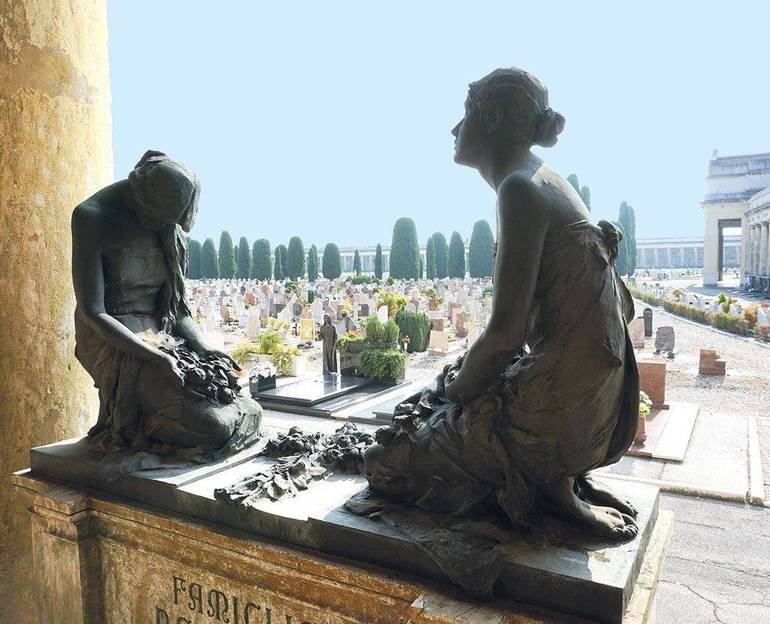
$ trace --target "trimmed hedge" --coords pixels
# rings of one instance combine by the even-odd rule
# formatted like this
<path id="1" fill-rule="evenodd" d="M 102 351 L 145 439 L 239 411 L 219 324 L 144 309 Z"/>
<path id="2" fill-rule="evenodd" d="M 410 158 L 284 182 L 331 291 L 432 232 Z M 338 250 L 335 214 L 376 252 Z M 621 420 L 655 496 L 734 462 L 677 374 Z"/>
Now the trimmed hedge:
<path id="1" fill-rule="evenodd" d="M 634 288 L 629 288 L 629 292 L 636 298 L 640 299 L 651 305 L 662 306 L 667 312 L 680 317 L 738 335 L 749 336 L 753 334 L 750 323 L 741 317 L 721 311 L 715 313 L 673 300 L 658 297 Z M 763 339 L 761 332 L 757 332 L 759 338 Z"/>
<path id="2" fill-rule="evenodd" d="M 358 374 L 364 377 L 384 381 L 395 381 L 403 377 L 406 369 L 405 354 L 401 351 L 394 349 L 388 349 L 377 348 L 364 351 L 360 354 L 357 366 L 357 370 Z"/>

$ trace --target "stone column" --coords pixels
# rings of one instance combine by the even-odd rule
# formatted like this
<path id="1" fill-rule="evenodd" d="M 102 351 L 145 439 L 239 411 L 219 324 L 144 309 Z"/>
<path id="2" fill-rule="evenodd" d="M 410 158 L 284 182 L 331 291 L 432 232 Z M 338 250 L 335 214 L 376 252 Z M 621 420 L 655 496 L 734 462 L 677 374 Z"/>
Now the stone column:
<path id="1" fill-rule="evenodd" d="M 770 222 L 766 221 L 761 223 L 761 242 L 760 265 L 759 274 L 764 277 L 770 275 L 770 267 L 768 266 L 770 255 Z"/>
<path id="2" fill-rule="evenodd" d="M 4 621 L 22 624 L 36 621 L 29 571 L 29 523 L 12 493 L 9 474 L 27 466 L 29 447 L 84 433 L 96 415 L 96 398 L 92 383 L 73 356 L 74 341 L 73 318 L 74 302 L 70 271 L 71 239 L 69 221 L 75 205 L 112 180 L 111 128 L 106 5 L 105 0 L 0 0 L 0 217 L 0 336 L 3 342 L 0 364 L 0 507 L 0 591 Z"/>

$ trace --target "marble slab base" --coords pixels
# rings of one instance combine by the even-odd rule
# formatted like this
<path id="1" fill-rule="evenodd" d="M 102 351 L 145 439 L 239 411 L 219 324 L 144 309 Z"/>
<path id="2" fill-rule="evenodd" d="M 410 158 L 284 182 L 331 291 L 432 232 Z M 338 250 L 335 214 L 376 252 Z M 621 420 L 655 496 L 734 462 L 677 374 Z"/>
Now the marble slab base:
<path id="1" fill-rule="evenodd" d="M 75 439 L 32 449 L 31 456 L 32 477 L 73 484 L 159 507 L 165 512 L 182 514 L 208 522 L 328 554 L 381 566 L 441 582 L 450 582 L 446 572 L 409 537 L 384 521 L 349 514 L 343 505 L 351 497 L 366 489 L 366 479 L 357 475 L 336 475 L 314 484 L 295 498 L 275 502 L 263 500 L 248 509 L 215 500 L 214 490 L 230 486 L 273 462 L 259 455 L 261 444 L 221 462 L 203 466 L 165 467 L 146 457 L 104 460 L 89 450 L 86 441 Z M 592 621 L 611 623 L 622 622 L 658 517 L 658 488 L 648 485 L 617 482 L 617 489 L 634 503 L 638 511 L 639 534 L 633 541 L 617 544 L 598 539 L 555 519 L 548 519 L 544 540 L 509 530 L 503 542 L 508 551 L 494 593 L 501 598 L 521 601 L 558 612 L 588 617 Z M 430 514 L 422 514 L 418 521 L 430 526 Z"/>
<path id="2" fill-rule="evenodd" d="M 634 442 L 626 455 L 682 462 L 687 451 L 699 411 L 699 405 L 695 403 L 679 402 L 672 402 L 664 409 L 653 408 L 646 420 L 646 427 L 647 439 L 643 442 Z"/>
<path id="3" fill-rule="evenodd" d="M 93 492 L 87 488 L 63 486 L 23 471 L 13 476 L 17 495 L 22 497 L 30 513 L 37 599 L 31 607 L 42 622 L 65 622 L 69 624 L 199 624 L 218 621 L 236 624 L 576 624 L 610 620 L 577 618 L 556 611 L 497 598 L 483 603 L 472 600 L 448 585 L 365 563 L 291 545 L 124 498 Z M 655 590 L 671 530 L 671 514 L 661 512 L 652 528 L 624 615 L 611 621 L 626 624 L 649 624 L 654 621 Z M 567 596 L 574 589 L 565 582 L 560 591 Z"/>

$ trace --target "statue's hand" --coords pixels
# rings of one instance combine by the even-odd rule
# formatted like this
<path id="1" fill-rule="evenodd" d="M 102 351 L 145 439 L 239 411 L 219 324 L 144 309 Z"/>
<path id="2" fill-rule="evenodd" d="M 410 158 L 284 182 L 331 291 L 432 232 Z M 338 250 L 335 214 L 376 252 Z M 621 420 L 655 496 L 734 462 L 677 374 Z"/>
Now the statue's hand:
<path id="1" fill-rule="evenodd" d="M 159 359 L 159 365 L 163 374 L 171 381 L 172 385 L 197 398 L 205 399 L 206 397 L 185 385 L 185 378 L 184 374 L 179 367 L 176 359 L 167 353 L 160 352 Z"/>

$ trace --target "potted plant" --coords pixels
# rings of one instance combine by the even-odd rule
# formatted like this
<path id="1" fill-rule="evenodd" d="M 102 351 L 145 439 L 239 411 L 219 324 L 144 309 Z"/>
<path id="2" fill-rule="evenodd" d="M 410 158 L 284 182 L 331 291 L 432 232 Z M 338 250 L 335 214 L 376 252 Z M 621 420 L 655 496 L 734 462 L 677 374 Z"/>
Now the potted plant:
<path id="1" fill-rule="evenodd" d="M 270 361 L 261 361 L 249 371 L 249 381 L 250 391 L 252 395 L 276 387 L 276 383 L 277 369 Z"/>

